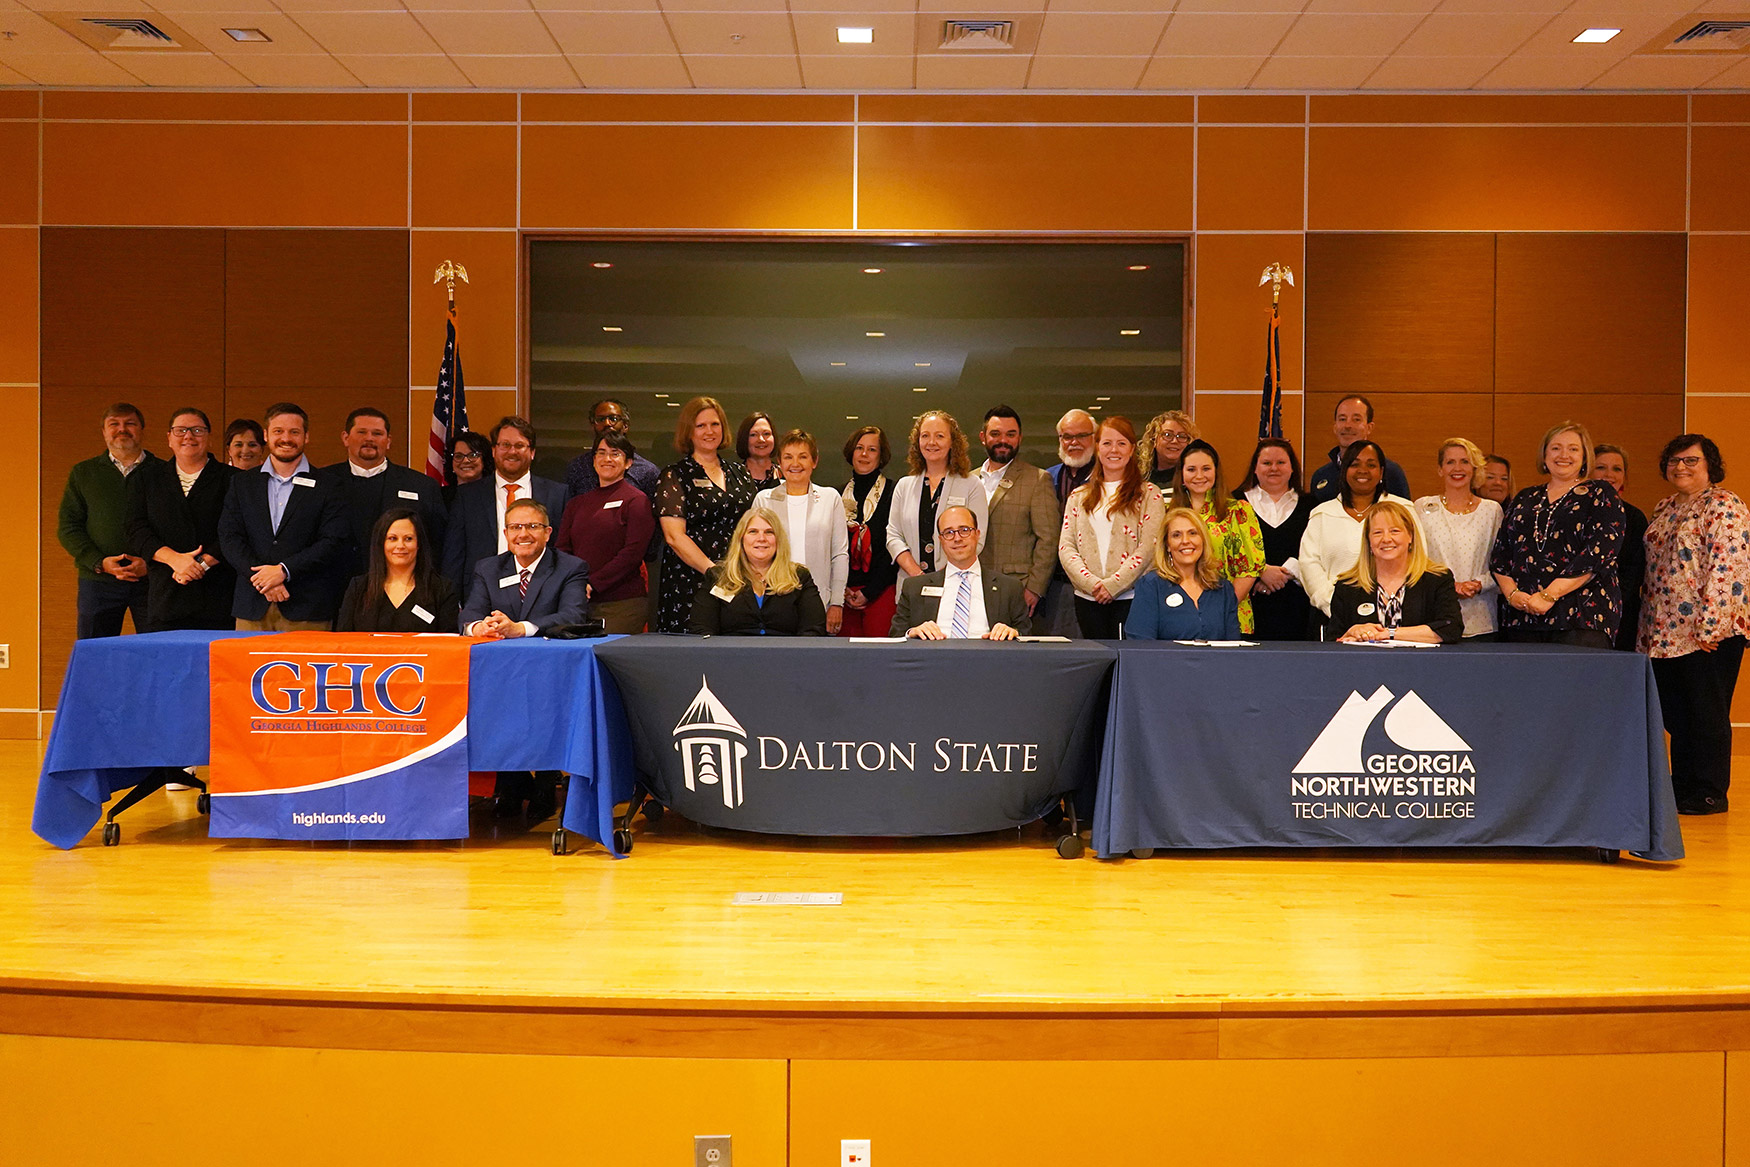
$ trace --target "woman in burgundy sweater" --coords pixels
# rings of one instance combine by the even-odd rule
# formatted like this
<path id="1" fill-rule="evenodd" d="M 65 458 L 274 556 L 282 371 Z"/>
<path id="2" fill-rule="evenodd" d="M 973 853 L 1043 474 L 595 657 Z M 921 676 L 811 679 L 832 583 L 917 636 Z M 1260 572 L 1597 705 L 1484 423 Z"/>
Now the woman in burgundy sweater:
<path id="1" fill-rule="evenodd" d="M 590 614 L 603 620 L 608 633 L 636 633 L 644 631 L 648 605 L 643 563 L 656 528 L 651 500 L 625 476 L 637 451 L 628 438 L 612 431 L 599 435 L 592 454 L 600 487 L 573 498 L 566 507 L 556 536 L 559 549 L 584 560 L 589 567 Z"/>

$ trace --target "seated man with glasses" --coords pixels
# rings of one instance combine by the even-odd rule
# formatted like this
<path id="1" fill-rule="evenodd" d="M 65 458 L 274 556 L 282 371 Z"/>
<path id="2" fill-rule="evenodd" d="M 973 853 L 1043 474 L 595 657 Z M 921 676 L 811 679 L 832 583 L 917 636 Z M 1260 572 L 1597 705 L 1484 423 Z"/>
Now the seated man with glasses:
<path id="1" fill-rule="evenodd" d="M 946 568 L 903 579 L 889 636 L 934 640 L 968 638 L 1011 640 L 1028 632 L 1030 620 L 1021 582 L 1004 574 L 982 571 L 978 555 L 979 532 L 976 515 L 966 506 L 950 506 L 937 517 L 938 545 L 946 554 Z"/>

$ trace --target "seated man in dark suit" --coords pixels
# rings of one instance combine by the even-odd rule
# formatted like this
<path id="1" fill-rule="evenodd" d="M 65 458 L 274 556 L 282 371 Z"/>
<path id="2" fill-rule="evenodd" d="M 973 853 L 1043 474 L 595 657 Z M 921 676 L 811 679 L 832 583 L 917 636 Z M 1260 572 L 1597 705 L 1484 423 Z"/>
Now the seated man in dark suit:
<path id="1" fill-rule="evenodd" d="M 536 429 L 525 419 L 515 416 L 503 418 L 491 431 L 495 474 L 457 487 L 444 544 L 443 572 L 455 584 L 458 595 L 469 595 L 474 566 L 483 558 L 508 552 L 504 536 L 506 507 L 512 502 L 528 499 L 541 504 L 555 520 L 562 515 L 570 494 L 566 485 L 534 476 L 530 470 L 536 451 Z"/>
<path id="2" fill-rule="evenodd" d="M 903 579 L 889 636 L 926 639 L 975 638 L 1010 640 L 1026 633 L 1031 623 L 1021 581 L 981 567 L 979 560 L 979 533 L 976 516 L 968 507 L 950 506 L 937 517 L 938 544 L 945 552 L 947 565 L 944 569 Z"/>
<path id="3" fill-rule="evenodd" d="M 428 551 L 436 563 L 441 557 L 448 514 L 438 482 L 427 475 L 391 461 L 392 429 L 386 413 L 371 407 L 360 407 L 347 414 L 341 441 L 348 458 L 315 473 L 319 481 L 332 479 L 341 496 L 352 537 L 340 577 L 347 580 L 366 572 L 369 555 L 370 535 L 379 517 L 389 509 L 408 508 L 418 513 L 432 546 Z"/>
<path id="4" fill-rule="evenodd" d="M 506 539 L 509 549 L 505 554 L 483 558 L 476 565 L 467 600 L 459 616 L 460 633 L 494 640 L 543 635 L 561 625 L 581 623 L 587 613 L 587 567 L 580 559 L 548 546 L 551 530 L 549 511 L 538 502 L 523 500 L 511 504 L 506 513 Z M 556 786 L 561 775 L 556 770 L 536 773 L 498 772 L 497 814 L 505 819 L 517 816 L 528 802 L 527 821 L 535 825 L 551 817 L 557 808 Z"/>

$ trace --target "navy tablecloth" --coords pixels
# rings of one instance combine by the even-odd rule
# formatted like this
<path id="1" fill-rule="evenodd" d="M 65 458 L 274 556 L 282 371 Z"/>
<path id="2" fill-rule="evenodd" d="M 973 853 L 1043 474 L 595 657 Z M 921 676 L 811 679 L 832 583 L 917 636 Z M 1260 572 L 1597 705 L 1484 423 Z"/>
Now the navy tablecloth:
<path id="1" fill-rule="evenodd" d="M 256 633 L 167 632 L 78 641 L 69 663 L 44 759 L 33 820 L 35 833 L 57 846 L 70 849 L 91 830 L 113 793 L 131 787 L 155 767 L 205 764 L 209 758 L 209 644 L 215 639 Z M 470 653 L 469 764 L 471 770 L 562 770 L 572 775 L 562 825 L 610 847 L 613 806 L 630 798 L 634 777 L 630 739 L 617 687 L 596 663 L 595 649 L 607 640 L 558 641 L 536 638 L 477 644 Z"/>
<path id="2" fill-rule="evenodd" d="M 1092 839 L 1102 857 L 1142 848 L 1477 846 L 1597 847 L 1665 861 L 1683 857 L 1683 846 L 1669 777 L 1657 693 L 1648 659 L 1635 653 L 1501 644 L 1417 649 L 1308 644 L 1214 647 L 1132 641 L 1118 646 Z"/>

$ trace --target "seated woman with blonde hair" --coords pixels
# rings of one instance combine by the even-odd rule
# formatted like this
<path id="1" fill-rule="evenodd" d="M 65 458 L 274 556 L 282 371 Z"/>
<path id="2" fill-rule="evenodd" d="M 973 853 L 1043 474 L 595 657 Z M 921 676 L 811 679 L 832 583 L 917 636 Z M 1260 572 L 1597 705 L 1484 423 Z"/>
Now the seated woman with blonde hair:
<path id="1" fill-rule="evenodd" d="M 746 513 L 736 526 L 721 563 L 710 574 L 696 596 L 691 613 L 690 632 L 703 635 L 825 636 L 826 611 L 809 569 L 793 564 L 783 524 L 774 512 L 760 504 Z"/>
<path id="2" fill-rule="evenodd" d="M 1213 537 L 1203 517 L 1195 511 L 1181 507 L 1166 512 L 1164 535 L 1154 551 L 1153 570 L 1144 573 L 1136 582 L 1135 595 L 1123 627 L 1125 639 L 1174 640 L 1236 640 L 1241 636 L 1237 600 L 1233 583 L 1223 578 L 1218 551 L 1212 547 Z"/>
<path id="3" fill-rule="evenodd" d="M 1329 629 L 1342 642 L 1402 641 L 1426 644 L 1456 643 L 1463 634 L 1463 617 L 1451 573 L 1430 559 L 1422 544 L 1413 512 L 1406 503 L 1389 499 L 1373 503 L 1364 515 L 1365 536 L 1355 566 L 1339 577 L 1333 589 Z"/>

